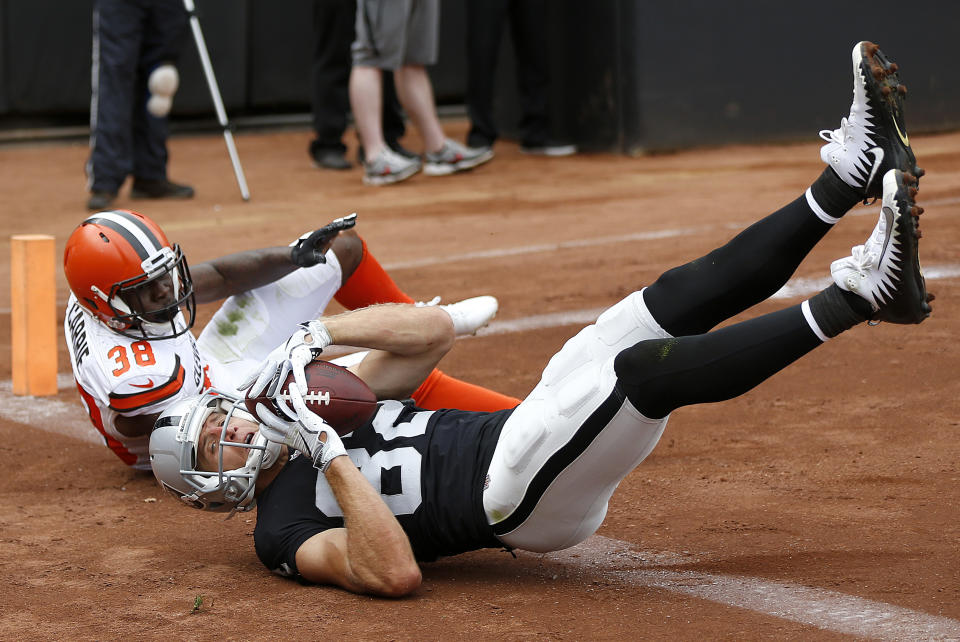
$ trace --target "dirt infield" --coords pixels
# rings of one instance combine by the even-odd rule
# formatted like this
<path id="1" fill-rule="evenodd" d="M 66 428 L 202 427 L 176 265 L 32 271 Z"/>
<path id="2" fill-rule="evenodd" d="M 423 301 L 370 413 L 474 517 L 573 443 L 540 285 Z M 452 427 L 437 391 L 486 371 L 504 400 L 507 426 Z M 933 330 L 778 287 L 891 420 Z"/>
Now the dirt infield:
<path id="1" fill-rule="evenodd" d="M 0 639 L 238 639 L 350 637 L 361 639 L 838 639 L 849 635 L 895 639 L 960 636 L 960 375 L 955 337 L 960 333 L 960 134 L 917 137 L 913 145 L 928 174 L 922 183 L 922 256 L 936 300 L 933 317 L 919 327 L 861 326 L 822 347 L 739 400 L 677 410 L 655 452 L 620 485 L 600 533 L 582 549 L 551 556 L 484 551 L 425 565 L 423 586 L 412 598 L 391 602 L 300 584 L 267 573 L 252 548 L 253 515 L 231 519 L 191 511 L 161 493 L 150 476 L 132 473 L 106 448 L 92 444 L 76 390 L 65 386 L 53 401 L 76 406 L 75 420 L 64 421 L 41 399 L 27 418 L 0 413 L 0 568 L 8 583 L 0 610 Z M 822 169 L 815 144 L 723 148 L 633 159 L 606 154 L 546 160 L 523 156 L 512 143 L 498 143 L 495 160 L 471 173 L 441 178 L 417 177 L 403 184 L 379 189 L 361 186 L 359 169 L 338 173 L 312 169 L 306 154 L 309 132 L 241 133 L 237 140 L 253 201 L 241 203 L 221 137 L 207 136 L 172 139 L 171 178 L 193 183 L 198 198 L 178 203 L 117 202 L 155 217 L 195 262 L 231 251 L 282 243 L 337 216 L 357 210 L 360 232 L 400 284 L 414 297 L 455 299 L 489 292 L 501 300 L 499 323 L 490 334 L 461 341 L 442 365 L 449 373 L 518 396 L 530 391 L 548 357 L 582 324 L 576 315 L 609 305 L 667 269 L 721 244 L 743 225 L 798 197 Z M 83 216 L 85 144 L 0 147 L 3 237 L 0 241 L 0 336 L 9 337 L 9 234 L 52 233 L 62 243 Z M 878 208 L 861 206 L 837 226 L 800 267 L 797 277 L 816 280 L 829 274 L 828 263 L 867 238 Z M 770 311 L 802 300 L 799 294 L 764 303 L 743 316 Z M 6 339 L 0 345 L 0 380 L 9 380 L 10 349 Z M 58 282 L 59 315 L 68 294 L 62 275 Z M 59 371 L 70 372 L 65 347 L 61 346 Z M 0 400 L 10 407 L 9 387 L 0 388 Z M 462 136 L 464 123 L 452 122 L 449 131 Z"/>

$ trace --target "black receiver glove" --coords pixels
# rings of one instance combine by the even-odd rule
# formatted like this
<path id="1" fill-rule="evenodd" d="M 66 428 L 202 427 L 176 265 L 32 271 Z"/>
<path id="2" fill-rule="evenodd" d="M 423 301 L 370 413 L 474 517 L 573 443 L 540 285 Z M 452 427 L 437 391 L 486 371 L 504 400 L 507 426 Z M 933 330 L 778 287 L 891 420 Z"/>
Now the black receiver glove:
<path id="1" fill-rule="evenodd" d="M 290 244 L 291 250 L 291 261 L 299 267 L 310 267 L 325 262 L 325 254 L 329 244 L 337 235 L 340 231 L 352 228 L 356 223 L 357 214 L 353 213 L 347 216 L 339 218 L 324 226 L 314 231 L 306 233 Z"/>

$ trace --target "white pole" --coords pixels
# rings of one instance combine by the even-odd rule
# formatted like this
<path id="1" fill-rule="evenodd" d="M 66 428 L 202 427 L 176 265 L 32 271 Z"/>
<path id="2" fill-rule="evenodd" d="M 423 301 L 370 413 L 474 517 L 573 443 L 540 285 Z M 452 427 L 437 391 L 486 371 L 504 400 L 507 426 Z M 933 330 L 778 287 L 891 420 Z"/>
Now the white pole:
<path id="1" fill-rule="evenodd" d="M 190 17 L 191 28 L 206 79 L 219 123 L 223 129 L 224 138 L 243 200 L 249 202 L 250 196 L 243 170 L 241 166 L 220 93 L 196 12 L 193 0 L 183 0 L 184 6 Z"/>

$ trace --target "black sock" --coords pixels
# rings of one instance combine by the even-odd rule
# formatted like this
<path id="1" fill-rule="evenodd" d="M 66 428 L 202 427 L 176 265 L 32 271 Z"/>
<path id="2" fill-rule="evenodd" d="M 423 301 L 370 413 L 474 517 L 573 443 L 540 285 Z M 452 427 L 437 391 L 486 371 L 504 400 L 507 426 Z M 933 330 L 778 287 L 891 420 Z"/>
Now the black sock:
<path id="1" fill-rule="evenodd" d="M 620 352 L 614 362 L 619 388 L 637 410 L 652 419 L 662 418 L 680 406 L 721 401 L 743 394 L 822 343 L 806 321 L 800 305 L 795 306 L 699 335 L 642 341 Z"/>
<path id="2" fill-rule="evenodd" d="M 852 327 L 869 319 L 872 313 L 872 308 L 869 302 L 858 295 L 842 290 L 835 283 L 808 300 L 810 311 L 820 329 L 827 337 L 831 338 Z"/>
<path id="3" fill-rule="evenodd" d="M 810 187 L 811 193 L 815 201 L 824 211 L 828 215 L 836 219 L 840 218 L 862 200 L 863 195 L 861 190 L 849 186 L 840 178 L 832 168 L 827 167 Z"/>
<path id="4" fill-rule="evenodd" d="M 750 226 L 721 247 L 700 258 L 666 272 L 644 291 L 644 299 L 652 315 L 666 332 L 674 336 L 682 336 L 704 333 L 723 321 L 766 299 L 784 285 L 808 253 L 832 227 L 812 211 L 805 196 L 801 195 L 792 202 Z"/>

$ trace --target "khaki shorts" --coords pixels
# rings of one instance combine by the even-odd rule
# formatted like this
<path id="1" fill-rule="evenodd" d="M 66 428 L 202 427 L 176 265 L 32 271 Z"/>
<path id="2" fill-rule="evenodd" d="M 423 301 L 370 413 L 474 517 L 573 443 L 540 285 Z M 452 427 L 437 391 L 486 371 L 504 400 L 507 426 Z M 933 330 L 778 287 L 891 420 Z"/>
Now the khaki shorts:
<path id="1" fill-rule="evenodd" d="M 390 70 L 394 70 L 404 65 L 432 65 L 437 61 L 439 20 L 439 0 L 357 0 L 356 39 L 352 46 L 353 64 Z"/>

